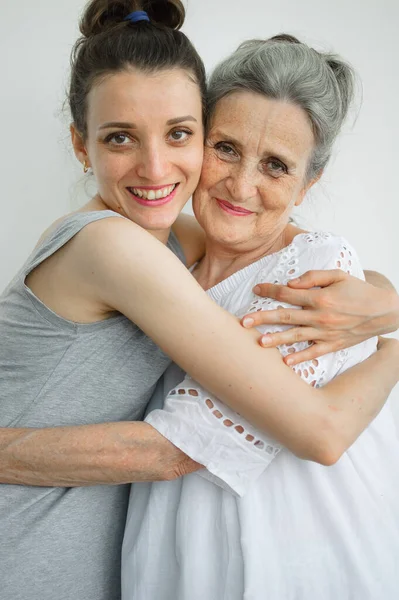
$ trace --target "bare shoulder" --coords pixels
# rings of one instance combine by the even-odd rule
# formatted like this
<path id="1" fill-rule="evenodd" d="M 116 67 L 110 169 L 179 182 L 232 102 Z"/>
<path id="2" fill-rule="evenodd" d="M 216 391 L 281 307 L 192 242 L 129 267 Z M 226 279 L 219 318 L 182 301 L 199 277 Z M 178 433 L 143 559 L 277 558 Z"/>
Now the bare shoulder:
<path id="1" fill-rule="evenodd" d="M 64 245 L 32 271 L 25 281 L 35 295 L 49 308 L 62 317 L 75 322 L 85 323 L 101 320 L 108 317 L 116 309 L 108 300 L 109 295 L 113 301 L 113 294 L 120 295 L 125 285 L 127 289 L 126 294 L 132 300 L 137 285 L 142 286 L 149 273 L 156 279 L 159 271 L 168 260 L 174 260 L 180 264 L 171 251 L 151 235 L 140 227 L 127 219 L 115 215 L 88 223 Z"/>
<path id="2" fill-rule="evenodd" d="M 196 262 L 202 258 L 205 252 L 205 233 L 193 216 L 181 213 L 172 228 L 180 243 L 186 258 L 187 266 L 191 266 Z"/>
<path id="3" fill-rule="evenodd" d="M 106 277 L 110 283 L 115 283 L 116 279 L 128 280 L 129 278 L 155 276 L 169 263 L 175 263 L 181 265 L 182 270 L 185 271 L 184 267 L 170 249 L 149 232 L 130 220 L 116 216 L 98 220 L 87 225 L 77 234 L 71 249 L 71 260 L 80 272 L 81 277 L 89 276 L 100 282 Z"/>
<path id="4" fill-rule="evenodd" d="M 91 264 L 105 265 L 112 264 L 125 259 L 132 263 L 145 253 L 157 248 L 163 249 L 166 253 L 170 252 L 164 245 L 148 232 L 130 220 L 116 216 L 111 216 L 104 219 L 99 219 L 88 224 L 75 236 L 74 247 L 74 252 L 81 256 L 83 263 L 89 260 Z"/>
<path id="5" fill-rule="evenodd" d="M 98 219 L 86 224 L 68 241 L 35 269 L 28 277 L 32 280 L 38 277 L 38 273 L 42 272 L 46 279 L 53 276 L 56 271 L 73 285 L 86 285 L 98 276 L 112 270 L 122 270 L 126 268 L 126 264 L 133 265 L 145 254 L 152 256 L 154 247 L 160 246 L 160 251 L 170 252 L 167 248 L 147 232 L 133 222 L 118 216 L 107 216 L 107 218 Z M 44 240 L 65 217 L 63 217 L 51 225 L 42 236 Z"/>
<path id="6" fill-rule="evenodd" d="M 162 302 L 164 298 L 169 298 L 171 289 L 193 286 L 194 280 L 181 262 L 170 249 L 147 231 L 131 221 L 117 217 L 111 217 L 91 223 L 79 232 L 73 246 L 70 250 L 69 263 L 73 263 L 78 280 L 88 289 L 92 299 L 101 304 L 103 310 L 116 310 L 124 314 L 134 322 L 150 306 L 152 297 L 156 297 L 158 302 Z"/>

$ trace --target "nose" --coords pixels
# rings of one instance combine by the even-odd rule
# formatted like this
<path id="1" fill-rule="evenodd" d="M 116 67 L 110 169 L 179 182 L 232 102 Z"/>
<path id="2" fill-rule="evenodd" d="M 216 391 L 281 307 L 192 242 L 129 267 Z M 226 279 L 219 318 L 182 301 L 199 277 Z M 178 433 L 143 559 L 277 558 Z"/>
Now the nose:
<path id="1" fill-rule="evenodd" d="M 257 171 L 248 164 L 243 164 L 242 162 L 239 164 L 235 164 L 231 165 L 231 169 L 228 176 L 225 181 L 226 187 L 232 199 L 239 203 L 244 202 L 253 197 L 257 194 L 257 187 L 256 183 L 257 175 Z"/>
<path id="2" fill-rule="evenodd" d="M 140 148 L 140 154 L 139 161 L 136 167 L 136 170 L 139 177 L 154 183 L 161 182 L 165 183 L 165 179 L 171 171 L 171 162 L 168 153 L 168 149 L 158 141 L 153 141 Z"/>

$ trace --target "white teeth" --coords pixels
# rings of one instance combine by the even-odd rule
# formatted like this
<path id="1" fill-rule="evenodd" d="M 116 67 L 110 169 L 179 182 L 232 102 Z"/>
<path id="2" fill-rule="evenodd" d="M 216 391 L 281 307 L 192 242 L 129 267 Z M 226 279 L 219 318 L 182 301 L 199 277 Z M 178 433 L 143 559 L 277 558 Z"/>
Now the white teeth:
<path id="1" fill-rule="evenodd" d="M 173 185 L 157 190 L 145 190 L 138 188 L 130 188 L 135 195 L 148 200 L 156 200 L 164 198 L 171 194 L 174 189 L 177 185 Z"/>

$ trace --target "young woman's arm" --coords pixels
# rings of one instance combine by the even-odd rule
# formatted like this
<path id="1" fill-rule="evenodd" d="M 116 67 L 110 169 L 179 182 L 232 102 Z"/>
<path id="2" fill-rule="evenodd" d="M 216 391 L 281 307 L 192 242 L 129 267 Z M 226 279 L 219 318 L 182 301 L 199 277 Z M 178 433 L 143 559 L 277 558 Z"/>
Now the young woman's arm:
<path id="1" fill-rule="evenodd" d="M 180 382 L 166 395 L 163 408 L 150 411 L 145 420 L 170 441 L 194 460 L 206 467 L 198 473 L 203 477 L 231 492 L 243 496 L 271 463 L 283 448 L 275 439 L 256 428 L 239 414 L 233 411 L 207 390 L 187 375 L 184 380 Z M 296 369 L 296 373 L 309 383 L 322 385 L 333 378 L 343 368 L 342 357 L 331 354 Z M 393 340 L 381 340 L 379 344 L 383 346 L 377 363 L 373 362 L 376 354 L 367 362 L 367 368 L 377 369 L 381 366 L 383 370 L 380 374 L 384 379 L 384 368 L 387 374 L 392 367 L 392 360 L 398 360 L 398 344 Z M 349 365 L 368 354 L 369 348 L 363 344 L 345 354 Z M 342 390 L 342 396 L 346 397 L 348 381 L 338 376 Z M 364 372 L 362 368 L 350 375 L 349 382 L 353 382 L 354 376 L 362 377 Z M 377 387 L 369 393 L 377 398 L 381 391 Z M 390 346 L 395 351 L 390 353 L 385 350 Z M 319 366 L 313 366 L 316 361 Z"/>
<path id="2" fill-rule="evenodd" d="M 399 296 L 388 279 L 376 272 L 366 271 L 366 282 L 337 269 L 330 271 L 309 271 L 296 280 L 290 281 L 288 286 L 261 284 L 258 291 L 259 295 L 302 307 L 307 310 L 299 311 L 291 308 L 281 310 L 265 311 L 250 315 L 252 320 L 248 327 L 253 327 L 263 324 L 289 324 L 297 327 L 270 336 L 267 346 L 274 347 L 284 343 L 288 344 L 298 341 L 310 341 L 315 342 L 311 347 L 290 357 L 292 365 L 319 357 L 325 354 L 355 345 L 374 336 L 390 333 L 399 328 Z M 242 323 L 247 326 L 243 317 Z"/>
<path id="3" fill-rule="evenodd" d="M 387 277 L 382 274 L 378 272 L 369 270 L 364 270 L 364 274 L 366 282 L 376 287 L 383 289 L 392 291 L 396 293 L 396 289 L 392 283 Z M 399 322 L 398 325 L 399 328 Z"/>
<path id="4" fill-rule="evenodd" d="M 394 361 L 387 368 L 381 364 L 382 381 L 361 366 L 355 368 L 358 375 L 362 374 L 360 382 L 346 374 L 326 387 L 316 390 L 299 379 L 283 362 L 276 349 L 264 350 L 257 344 L 257 331 L 245 331 L 235 318 L 213 303 L 179 261 L 159 242 L 131 222 L 118 219 L 107 219 L 89 225 L 77 236 L 71 251 L 71 260 L 79 266 L 78 277 L 89 283 L 93 300 L 108 309 L 122 312 L 142 329 L 191 376 L 225 403 L 260 429 L 271 435 L 299 456 L 327 464 L 333 463 L 375 416 L 389 392 L 398 379 L 398 367 L 392 369 Z"/>

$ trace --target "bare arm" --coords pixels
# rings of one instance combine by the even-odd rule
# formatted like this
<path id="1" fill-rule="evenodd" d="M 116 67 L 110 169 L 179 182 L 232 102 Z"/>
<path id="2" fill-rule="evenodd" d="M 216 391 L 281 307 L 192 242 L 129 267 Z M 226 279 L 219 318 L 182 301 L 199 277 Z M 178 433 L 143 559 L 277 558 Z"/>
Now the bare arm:
<path id="1" fill-rule="evenodd" d="M 375 271 L 366 270 L 364 273 L 366 281 L 373 286 L 392 291 L 396 293 L 396 290 L 391 281 L 386 277 L 380 273 Z"/>
<path id="2" fill-rule="evenodd" d="M 338 429 L 338 437 L 333 436 L 332 451 L 330 457 L 324 464 L 334 464 L 359 436 L 362 432 L 378 414 L 399 379 L 399 341 L 392 339 L 380 338 L 378 351 L 365 361 L 354 366 L 328 383 L 322 390 L 326 392 L 331 401 L 328 405 L 329 410 L 335 413 L 337 417 L 334 428 L 336 434 Z"/>
<path id="3" fill-rule="evenodd" d="M 259 295 L 302 307 L 307 310 L 284 309 L 261 312 L 249 315 L 252 319 L 251 328 L 263 324 L 289 324 L 295 327 L 287 331 L 270 335 L 265 346 L 269 347 L 301 341 L 309 341 L 315 343 L 308 349 L 290 356 L 292 365 L 352 346 L 372 337 L 393 332 L 399 328 L 399 297 L 392 285 L 385 277 L 375 272 L 366 271 L 367 281 L 363 281 L 340 270 L 330 271 L 309 271 L 297 280 L 290 281 L 288 286 L 265 284 L 259 285 Z"/>
<path id="4" fill-rule="evenodd" d="M 90 225 L 82 231 L 74 250 L 80 256 L 79 275 L 92 286 L 93 299 L 101 300 L 108 309 L 120 311 L 137 324 L 187 372 L 202 385 L 260 429 L 270 434 L 300 457 L 330 464 L 355 439 L 381 407 L 386 396 L 379 391 L 380 376 L 386 377 L 383 391 L 391 389 L 398 379 L 398 357 L 390 361 L 390 369 L 376 357 L 371 358 L 374 371 L 363 366 L 357 367 L 357 374 L 362 373 L 361 382 L 357 376 L 345 380 L 345 395 L 340 383 L 333 382 L 324 388 L 315 389 L 300 380 L 282 361 L 279 353 L 273 349 L 264 351 L 257 342 L 257 332 L 244 330 L 234 317 L 213 303 L 179 261 L 157 241 L 131 223 L 117 219 L 108 219 Z M 378 397 L 370 393 L 370 386 Z M 359 397 L 363 406 L 359 410 Z M 135 235 L 130 231 L 135 226 Z"/>
<path id="5" fill-rule="evenodd" d="M 69 487 L 104 484 L 119 484 L 137 481 L 169 480 L 201 468 L 150 426 L 146 423 L 120 422 L 83 426 L 36 429 L 13 429 L 1 428 L 0 433 L 0 483 L 42 486 L 56 486 Z"/>
<path id="6" fill-rule="evenodd" d="M 197 382 L 187 376 L 167 394 L 162 410 L 154 410 L 147 415 L 146 419 L 153 427 L 197 462 L 206 467 L 198 473 L 203 477 L 242 497 L 270 464 L 283 448 L 275 439 L 256 428 L 241 415 L 233 411 Z M 338 369 L 343 368 L 334 355 L 318 360 L 319 365 L 313 368 L 313 373 L 309 371 L 310 365 L 303 366 L 301 370 L 296 370 L 297 374 L 306 379 L 310 375 L 312 380 L 320 385 L 327 379 L 331 381 Z M 338 398 L 347 394 L 347 387 L 352 385 L 353 378 L 361 379 L 365 370 L 355 367 L 350 376 L 338 377 L 334 387 Z M 390 356 L 386 351 L 388 345 L 392 349 L 399 346 L 392 340 L 380 339 L 382 369 L 380 376 L 388 378 L 391 369 Z M 369 393 L 377 398 L 381 394 L 390 392 L 387 386 L 381 389 L 376 380 Z M 365 346 L 348 354 L 347 360 L 358 361 L 366 350 Z M 362 397 L 352 397 L 358 411 L 377 408 L 370 405 L 363 406 Z M 378 367 L 378 363 L 372 360 L 366 364 L 371 369 Z M 343 420 L 343 425 L 348 427 L 348 439 L 352 435 L 351 426 Z M 331 410 L 340 411 L 340 403 L 331 406 Z M 376 415 L 371 412 L 364 417 L 369 420 Z M 396 362 L 399 356 L 396 350 Z M 324 464 L 332 464 L 333 460 Z M 364 393 L 361 387 L 359 392 Z"/>

